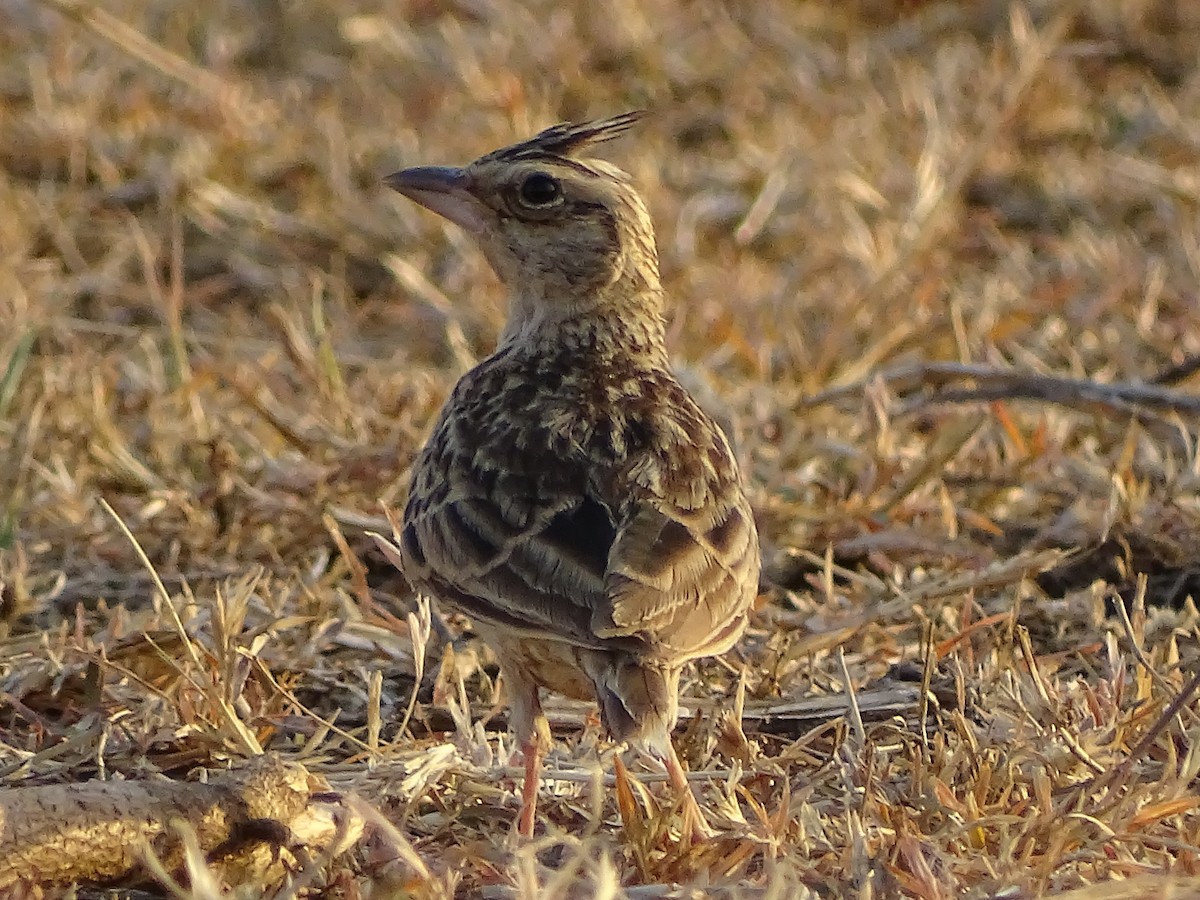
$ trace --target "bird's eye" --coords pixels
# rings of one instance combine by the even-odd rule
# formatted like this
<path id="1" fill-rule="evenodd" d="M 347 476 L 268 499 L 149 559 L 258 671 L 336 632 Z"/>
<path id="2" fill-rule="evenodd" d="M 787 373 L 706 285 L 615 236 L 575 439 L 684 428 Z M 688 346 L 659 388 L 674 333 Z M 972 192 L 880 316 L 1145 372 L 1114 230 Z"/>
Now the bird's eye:
<path id="1" fill-rule="evenodd" d="M 537 172 L 528 176 L 521 184 L 519 190 L 519 196 L 522 203 L 530 207 L 544 207 L 552 205 L 560 199 L 562 195 L 561 187 L 558 180 L 545 173 Z"/>

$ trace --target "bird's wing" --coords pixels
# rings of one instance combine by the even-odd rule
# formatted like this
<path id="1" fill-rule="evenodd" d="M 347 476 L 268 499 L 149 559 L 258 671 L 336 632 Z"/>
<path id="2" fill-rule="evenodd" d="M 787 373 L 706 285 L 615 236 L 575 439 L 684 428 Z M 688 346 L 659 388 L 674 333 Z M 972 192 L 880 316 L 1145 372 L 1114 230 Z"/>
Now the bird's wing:
<path id="1" fill-rule="evenodd" d="M 757 592 L 760 563 L 757 533 L 749 506 L 736 482 L 714 483 L 717 493 L 699 507 L 682 506 L 657 497 L 634 505 L 624 519 L 610 553 L 605 581 L 606 607 L 597 608 L 591 630 L 600 637 L 642 636 L 657 655 L 678 661 L 723 652 L 740 636 L 746 612 Z"/>
<path id="2" fill-rule="evenodd" d="M 605 581 L 609 552 L 618 530 L 612 510 L 586 490 L 588 471 L 585 462 L 550 458 L 544 445 L 533 451 L 512 441 L 487 441 L 488 425 L 480 428 L 472 424 L 486 416 L 444 416 L 418 463 L 399 541 L 406 575 L 412 584 L 479 622 L 536 637 L 556 638 L 585 647 L 601 648 L 611 643 L 591 632 L 593 609 L 606 606 Z M 533 425 L 522 433 L 534 434 Z"/>
<path id="3" fill-rule="evenodd" d="M 541 637 L 556 637 L 577 645 L 599 649 L 626 644 L 678 659 L 706 655 L 726 649 L 740 633 L 742 615 L 757 590 L 759 557 L 756 533 L 747 507 L 739 492 L 733 504 L 691 512 L 652 501 L 631 504 L 619 528 L 607 508 L 593 497 L 577 496 L 542 508 L 523 527 L 514 525 L 501 506 L 484 497 L 449 499 L 407 517 L 401 543 L 410 577 L 427 583 L 434 594 L 476 620 Z"/>

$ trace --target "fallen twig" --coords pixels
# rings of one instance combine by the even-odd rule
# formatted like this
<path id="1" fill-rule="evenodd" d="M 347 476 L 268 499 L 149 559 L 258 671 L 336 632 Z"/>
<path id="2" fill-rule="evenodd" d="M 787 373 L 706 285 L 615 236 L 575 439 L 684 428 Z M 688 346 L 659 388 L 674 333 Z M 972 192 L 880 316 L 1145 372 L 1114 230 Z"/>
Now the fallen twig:
<path id="1" fill-rule="evenodd" d="M 1171 414 L 1200 418 L 1200 397 L 1152 384 L 1131 382 L 1101 383 L 1093 380 L 1015 371 L 986 365 L 949 362 L 924 362 L 882 371 L 859 381 L 820 392 L 801 401 L 801 409 L 838 403 L 861 395 L 871 383 L 883 382 L 896 396 L 906 399 L 895 412 L 899 415 L 912 413 L 933 403 L 965 403 L 1023 399 L 1044 401 L 1078 410 L 1091 406 L 1106 414 Z M 970 387 L 955 385 L 967 381 L 975 383 Z"/>
<path id="2" fill-rule="evenodd" d="M 150 850 L 168 871 L 179 869 L 184 860 L 179 825 L 191 830 L 211 865 L 223 878 L 260 884 L 279 880 L 284 874 L 282 851 L 321 850 L 337 838 L 342 849 L 356 841 L 363 823 L 349 823 L 344 808 L 327 802 L 315 802 L 308 772 L 302 766 L 264 755 L 240 771 L 222 774 L 206 784 L 169 781 L 92 781 L 0 790 L 0 897 L 25 888 L 146 878 L 145 853 Z"/>

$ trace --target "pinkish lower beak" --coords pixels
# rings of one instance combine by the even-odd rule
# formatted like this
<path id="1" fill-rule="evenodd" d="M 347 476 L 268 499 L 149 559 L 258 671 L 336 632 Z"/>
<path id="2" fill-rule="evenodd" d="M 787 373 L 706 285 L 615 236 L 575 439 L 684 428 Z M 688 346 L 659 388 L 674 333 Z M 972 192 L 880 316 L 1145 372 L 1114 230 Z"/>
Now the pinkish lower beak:
<path id="1" fill-rule="evenodd" d="M 385 184 L 417 203 L 453 222 L 473 234 L 480 233 L 486 229 L 485 207 L 470 191 L 471 179 L 461 168 L 428 166 L 404 169 L 384 178 Z"/>

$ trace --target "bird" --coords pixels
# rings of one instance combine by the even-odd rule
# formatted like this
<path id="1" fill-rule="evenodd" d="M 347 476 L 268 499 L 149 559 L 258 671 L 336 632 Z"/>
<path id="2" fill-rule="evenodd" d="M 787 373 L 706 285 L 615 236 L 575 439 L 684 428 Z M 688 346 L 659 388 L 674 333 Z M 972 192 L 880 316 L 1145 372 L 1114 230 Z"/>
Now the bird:
<path id="1" fill-rule="evenodd" d="M 740 639 L 759 587 L 760 544 L 743 477 L 727 436 L 672 374 L 665 337 L 667 301 L 660 277 L 654 230 L 646 205 L 627 172 L 584 151 L 628 132 L 645 114 L 637 111 L 595 121 L 562 123 L 463 165 L 406 168 L 385 178 L 386 185 L 469 232 L 508 292 L 508 313 L 494 352 L 457 381 L 414 464 L 407 501 L 395 535 L 397 561 L 414 590 L 467 617 L 499 662 L 512 732 L 524 758 L 524 781 L 515 831 L 532 836 L 543 760 L 552 740 L 541 704 L 542 689 L 597 703 L 602 723 L 614 742 L 660 761 L 699 838 L 708 832 L 670 737 L 677 721 L 680 672 L 692 660 L 725 653 Z"/>

